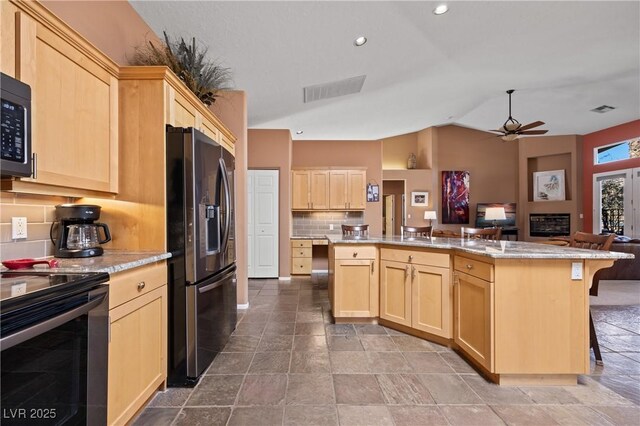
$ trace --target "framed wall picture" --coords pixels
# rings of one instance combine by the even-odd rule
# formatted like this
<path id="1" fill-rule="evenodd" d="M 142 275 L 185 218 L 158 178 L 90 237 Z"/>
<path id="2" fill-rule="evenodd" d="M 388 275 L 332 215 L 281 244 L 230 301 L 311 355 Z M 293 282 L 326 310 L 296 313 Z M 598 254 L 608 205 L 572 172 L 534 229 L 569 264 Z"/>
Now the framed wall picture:
<path id="1" fill-rule="evenodd" d="M 442 171 L 442 211 L 441 218 L 443 224 L 469 224 L 469 191 L 470 173 L 467 171 Z"/>
<path id="2" fill-rule="evenodd" d="M 550 201 L 565 200 L 565 170 L 554 170 L 552 171 L 533 172 L 533 201 Z"/>
<path id="3" fill-rule="evenodd" d="M 368 184 L 367 187 L 367 202 L 378 202 L 379 200 L 379 185 L 375 184 Z"/>
<path id="4" fill-rule="evenodd" d="M 426 207 L 428 206 L 428 192 L 418 191 L 416 191 L 411 193 L 411 206 Z"/>

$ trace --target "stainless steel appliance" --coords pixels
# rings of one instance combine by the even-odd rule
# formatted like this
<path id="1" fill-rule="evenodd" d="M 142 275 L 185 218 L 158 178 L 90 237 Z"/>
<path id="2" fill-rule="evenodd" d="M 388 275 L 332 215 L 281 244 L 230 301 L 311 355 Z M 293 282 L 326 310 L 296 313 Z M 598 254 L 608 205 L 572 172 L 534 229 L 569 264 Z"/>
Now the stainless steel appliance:
<path id="1" fill-rule="evenodd" d="M 107 382 L 109 325 L 108 316 L 108 273 L 66 274 L 21 271 L 1 274 L 0 281 L 0 390 L 0 397 L 2 409 L 2 424 L 34 425 L 39 424 L 101 425 L 107 422 Z"/>
<path id="2" fill-rule="evenodd" d="M 167 127 L 167 162 L 167 246 L 172 255 L 168 262 L 169 304 L 169 349 L 168 382 L 170 386 L 192 386 L 196 384 L 200 376 L 226 344 L 235 327 L 237 316 L 234 220 L 234 157 L 213 140 L 196 129 Z"/>
<path id="3" fill-rule="evenodd" d="M 111 241 L 111 236 L 107 224 L 94 222 L 100 218 L 101 207 L 97 205 L 75 204 L 62 204 L 56 206 L 56 215 L 57 221 L 52 223 L 50 230 L 50 238 L 55 247 L 54 257 L 68 258 L 89 257 L 98 256 L 103 254 L 103 250 L 99 245 Z M 101 228 L 104 234 L 104 239 L 98 235 Z"/>
<path id="4" fill-rule="evenodd" d="M 2 176 L 32 176 L 31 141 L 31 90 L 29 86 L 3 73 L 0 73 L 0 102 L 1 110 L 0 114 L 1 132 L 0 136 L 1 142 L 1 151 L 0 170 Z"/>

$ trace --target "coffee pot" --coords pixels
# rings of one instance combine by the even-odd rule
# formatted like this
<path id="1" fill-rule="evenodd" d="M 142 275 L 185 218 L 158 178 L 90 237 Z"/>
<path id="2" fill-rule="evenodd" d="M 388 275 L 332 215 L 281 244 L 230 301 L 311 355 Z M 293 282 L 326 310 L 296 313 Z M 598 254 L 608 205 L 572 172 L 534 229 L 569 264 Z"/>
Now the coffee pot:
<path id="1" fill-rule="evenodd" d="M 80 204 L 63 204 L 55 206 L 57 221 L 51 224 L 50 237 L 55 247 L 54 257 L 71 258 L 101 256 L 104 250 L 99 246 L 112 240 L 108 226 L 104 223 L 94 222 L 99 219 L 101 206 Z M 100 237 L 100 228 L 103 232 L 104 238 Z"/>

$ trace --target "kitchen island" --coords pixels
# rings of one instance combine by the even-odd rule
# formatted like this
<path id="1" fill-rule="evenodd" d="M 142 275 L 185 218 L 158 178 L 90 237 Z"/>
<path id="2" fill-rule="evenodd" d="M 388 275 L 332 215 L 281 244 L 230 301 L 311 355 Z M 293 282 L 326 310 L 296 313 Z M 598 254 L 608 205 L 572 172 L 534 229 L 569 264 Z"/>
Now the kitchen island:
<path id="1" fill-rule="evenodd" d="M 589 288 L 596 270 L 609 267 L 618 259 L 632 258 L 631 254 L 558 247 L 524 242 L 504 241 L 463 240 L 459 238 L 436 238 L 428 239 L 393 237 L 346 237 L 329 235 L 329 297 L 336 322 L 374 322 L 455 348 L 492 381 L 505 385 L 560 385 L 577 383 L 577 375 L 589 373 Z"/>

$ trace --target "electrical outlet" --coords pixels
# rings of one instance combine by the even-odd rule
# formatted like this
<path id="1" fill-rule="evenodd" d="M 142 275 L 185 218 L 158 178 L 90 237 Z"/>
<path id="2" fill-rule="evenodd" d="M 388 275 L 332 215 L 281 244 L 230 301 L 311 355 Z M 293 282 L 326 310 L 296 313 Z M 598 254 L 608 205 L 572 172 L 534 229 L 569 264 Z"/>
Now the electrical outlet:
<path id="1" fill-rule="evenodd" d="M 329 230 L 334 230 L 334 225 L 333 224 L 329 224 Z"/>
<path id="2" fill-rule="evenodd" d="M 581 280 L 582 278 L 582 263 L 580 262 L 572 262 L 571 277 L 572 280 Z"/>
<path id="3" fill-rule="evenodd" d="M 12 217 L 12 239 L 27 239 L 27 217 Z"/>

